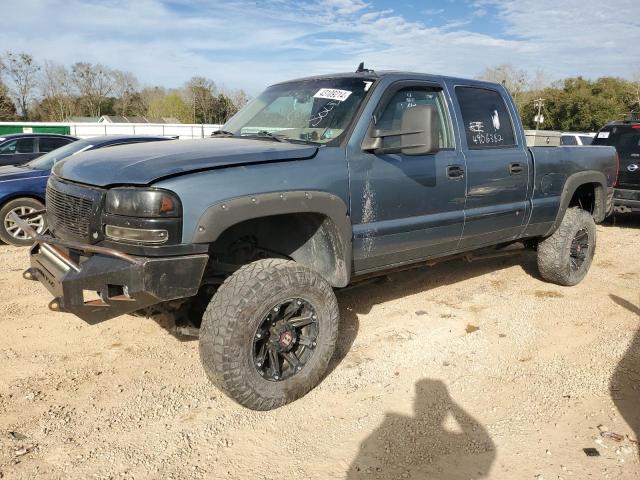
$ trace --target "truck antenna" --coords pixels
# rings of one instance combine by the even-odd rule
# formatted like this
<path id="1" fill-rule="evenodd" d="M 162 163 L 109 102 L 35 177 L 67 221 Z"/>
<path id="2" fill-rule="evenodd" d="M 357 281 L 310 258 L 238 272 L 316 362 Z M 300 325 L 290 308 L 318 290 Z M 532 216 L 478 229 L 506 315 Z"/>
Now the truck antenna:
<path id="1" fill-rule="evenodd" d="M 355 73 L 362 73 L 367 72 L 371 72 L 374 70 L 366 69 L 364 66 L 364 62 L 360 62 L 357 69 Z"/>

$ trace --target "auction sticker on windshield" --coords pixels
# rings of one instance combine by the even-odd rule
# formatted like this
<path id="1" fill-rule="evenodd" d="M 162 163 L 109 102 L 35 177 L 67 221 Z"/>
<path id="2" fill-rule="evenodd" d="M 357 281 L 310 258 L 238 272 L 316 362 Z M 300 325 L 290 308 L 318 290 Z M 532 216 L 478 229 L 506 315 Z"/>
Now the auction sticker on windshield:
<path id="1" fill-rule="evenodd" d="M 342 90 L 338 89 L 322 88 L 314 95 L 314 98 L 320 98 L 327 99 L 336 100 L 341 102 L 346 100 L 350 96 L 352 92 L 350 91 Z"/>

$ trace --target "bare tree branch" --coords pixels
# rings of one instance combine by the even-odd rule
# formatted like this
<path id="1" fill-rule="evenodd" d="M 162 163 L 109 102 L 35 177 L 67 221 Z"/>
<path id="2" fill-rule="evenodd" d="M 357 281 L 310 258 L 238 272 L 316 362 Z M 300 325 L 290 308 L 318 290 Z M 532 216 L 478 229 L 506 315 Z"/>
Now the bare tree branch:
<path id="1" fill-rule="evenodd" d="M 100 116 L 103 103 L 106 101 L 107 97 L 114 89 L 114 80 L 112 72 L 108 67 L 100 64 L 94 64 L 83 62 L 78 62 L 72 66 L 72 80 L 87 108 L 87 112 L 89 116 Z"/>
<path id="2" fill-rule="evenodd" d="M 4 62 L 4 69 L 9 79 L 9 91 L 18 106 L 20 115 L 25 119 L 28 117 L 30 105 L 34 98 L 38 83 L 38 74 L 40 67 L 34 60 L 32 56 L 26 53 L 20 53 L 6 52 Z"/>

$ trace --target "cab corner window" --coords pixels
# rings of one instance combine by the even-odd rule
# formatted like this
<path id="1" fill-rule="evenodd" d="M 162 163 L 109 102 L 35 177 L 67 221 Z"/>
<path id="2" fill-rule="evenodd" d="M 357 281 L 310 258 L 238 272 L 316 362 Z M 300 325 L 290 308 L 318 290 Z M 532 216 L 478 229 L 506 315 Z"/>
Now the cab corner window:
<path id="1" fill-rule="evenodd" d="M 516 145 L 512 121 L 504 100 L 498 91 L 476 87 L 455 87 L 456 94 L 460 107 L 463 119 L 466 138 L 469 149 L 483 149 L 511 147 Z"/>
<path id="2" fill-rule="evenodd" d="M 438 114 L 440 125 L 440 136 L 439 141 L 440 149 L 450 149 L 455 148 L 453 137 L 451 124 L 446 105 L 441 89 L 433 87 L 409 87 L 398 90 L 391 98 L 384 108 L 376 123 L 376 128 L 384 130 L 400 130 L 401 126 L 402 114 L 404 110 L 420 105 L 431 105 L 435 107 Z M 384 148 L 396 148 L 400 146 L 400 136 L 384 137 Z"/>

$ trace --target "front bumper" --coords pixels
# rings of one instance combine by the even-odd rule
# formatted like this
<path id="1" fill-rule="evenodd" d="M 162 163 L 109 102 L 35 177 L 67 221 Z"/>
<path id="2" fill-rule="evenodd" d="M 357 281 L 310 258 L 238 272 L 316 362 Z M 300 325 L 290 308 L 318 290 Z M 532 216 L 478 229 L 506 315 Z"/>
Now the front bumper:
<path id="1" fill-rule="evenodd" d="M 139 310 L 165 301 L 194 296 L 198 291 L 208 257 L 204 254 L 160 258 L 136 257 L 122 254 L 115 250 L 84 246 L 46 236 L 36 236 L 30 254 L 31 267 L 23 273 L 25 278 L 40 281 L 54 297 L 48 306 L 51 310 L 72 313 L 89 323 L 95 323 Z"/>
<path id="2" fill-rule="evenodd" d="M 628 212 L 640 212 L 640 190 L 622 189 L 615 189 L 614 194 L 614 207 L 615 211 L 623 213 Z"/>

